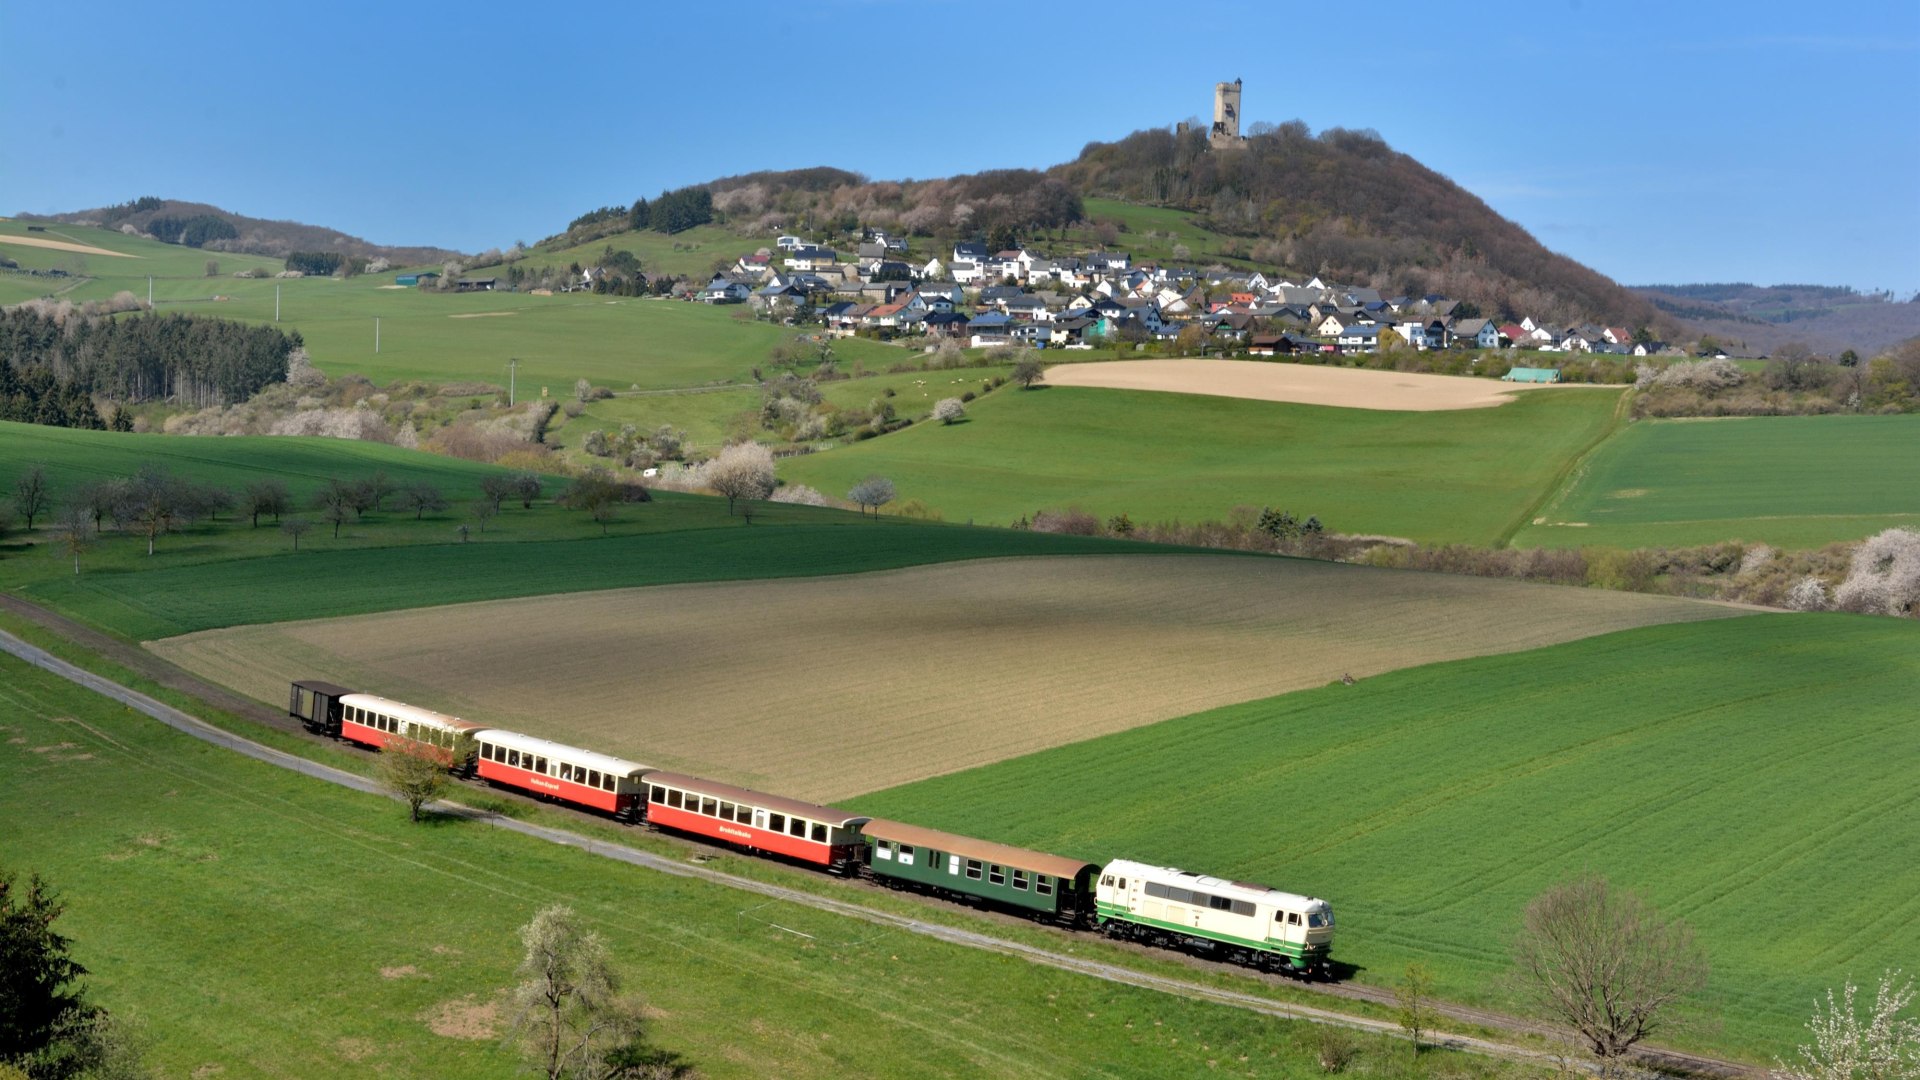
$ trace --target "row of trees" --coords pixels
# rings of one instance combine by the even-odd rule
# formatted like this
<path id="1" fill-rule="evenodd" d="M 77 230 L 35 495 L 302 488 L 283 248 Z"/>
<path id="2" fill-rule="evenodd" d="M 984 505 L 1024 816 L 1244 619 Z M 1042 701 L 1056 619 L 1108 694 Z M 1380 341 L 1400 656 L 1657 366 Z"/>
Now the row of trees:
<path id="1" fill-rule="evenodd" d="M 246 399 L 263 387 L 286 379 L 290 355 L 303 344 L 300 337 L 268 326 L 184 314 L 144 315 L 118 319 L 52 312 L 22 307 L 0 311 L 0 367 L 8 372 L 0 377 L 19 387 L 26 376 L 47 371 L 64 391 L 78 390 L 130 403 L 166 398 L 199 407 Z"/>

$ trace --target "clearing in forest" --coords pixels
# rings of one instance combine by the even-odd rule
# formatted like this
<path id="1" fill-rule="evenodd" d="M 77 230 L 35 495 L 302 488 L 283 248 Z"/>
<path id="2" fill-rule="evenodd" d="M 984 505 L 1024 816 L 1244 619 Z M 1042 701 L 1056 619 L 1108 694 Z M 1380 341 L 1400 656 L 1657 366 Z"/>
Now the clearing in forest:
<path id="1" fill-rule="evenodd" d="M 1430 411 L 1493 407 L 1509 403 L 1516 392 L 1551 388 L 1544 384 L 1515 384 L 1485 378 L 1408 373 L 1243 360 L 1203 359 L 1160 359 L 1057 365 L 1046 370 L 1046 379 L 1051 385 L 1187 393 L 1312 405 L 1394 411 Z"/>
<path id="2" fill-rule="evenodd" d="M 284 702 L 289 679 L 317 678 L 567 743 L 806 798 L 836 799 L 1246 700 L 1434 661 L 1512 651 L 1627 627 L 1732 615 L 1736 609 L 1687 600 L 1239 555 L 1126 556 L 994 560 L 833 577 L 668 586 L 539 597 L 209 631 L 152 643 L 159 654 L 265 702 Z"/>

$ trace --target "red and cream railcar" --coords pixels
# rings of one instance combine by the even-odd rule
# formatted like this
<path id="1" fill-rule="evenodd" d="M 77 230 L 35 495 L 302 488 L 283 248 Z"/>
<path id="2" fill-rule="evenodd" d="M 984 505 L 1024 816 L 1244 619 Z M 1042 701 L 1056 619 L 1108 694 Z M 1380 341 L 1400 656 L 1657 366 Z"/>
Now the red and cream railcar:
<path id="1" fill-rule="evenodd" d="M 759 852 L 773 853 L 845 873 L 862 862 L 865 846 L 859 827 L 871 819 L 840 810 L 675 773 L 657 772 L 647 773 L 647 821 L 657 826 L 704 837 Z"/>
<path id="2" fill-rule="evenodd" d="M 337 698 L 340 708 L 339 737 L 378 749 L 399 738 L 443 749 L 443 762 L 454 768 L 463 768 L 466 762 L 456 763 L 451 760 L 450 748 L 459 734 L 477 735 L 486 728 L 448 715 L 367 694 L 350 693 Z"/>
<path id="3" fill-rule="evenodd" d="M 650 772 L 648 766 L 529 736 L 489 728 L 479 735 L 478 775 L 489 781 L 623 817 L 638 819 L 647 791 L 642 778 Z"/>

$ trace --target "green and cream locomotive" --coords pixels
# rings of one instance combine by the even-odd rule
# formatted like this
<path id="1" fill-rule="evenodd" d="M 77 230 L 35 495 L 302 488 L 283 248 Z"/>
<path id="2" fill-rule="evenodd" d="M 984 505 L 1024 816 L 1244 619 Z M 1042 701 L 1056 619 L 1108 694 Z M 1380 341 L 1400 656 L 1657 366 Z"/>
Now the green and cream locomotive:
<path id="1" fill-rule="evenodd" d="M 1103 867 L 1095 891 L 1097 923 L 1110 936 L 1193 952 L 1270 971 L 1324 977 L 1335 923 L 1330 905 L 1324 900 L 1280 891 L 1261 884 L 1238 882 L 1124 860 L 1114 860 Z"/>

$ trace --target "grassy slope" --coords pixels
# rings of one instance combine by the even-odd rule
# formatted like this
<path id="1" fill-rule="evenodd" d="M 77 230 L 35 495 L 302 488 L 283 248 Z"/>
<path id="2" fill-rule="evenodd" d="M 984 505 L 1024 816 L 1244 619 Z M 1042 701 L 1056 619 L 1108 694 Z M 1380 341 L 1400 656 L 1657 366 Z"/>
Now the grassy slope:
<path id="1" fill-rule="evenodd" d="M 1073 388 L 995 394 L 971 407 L 969 423 L 949 427 L 919 426 L 897 435 L 782 463 L 784 478 L 839 492 L 871 472 L 893 478 L 901 498 L 921 498 L 953 520 L 1005 523 L 1044 507 L 1080 506 L 1103 517 L 1124 512 L 1138 521 L 1224 519 L 1236 504 L 1271 505 L 1318 516 L 1334 531 L 1405 536 L 1430 541 L 1491 543 L 1543 495 L 1567 461 L 1607 428 L 1617 395 L 1601 391 L 1532 395 L 1493 409 L 1415 413 L 1312 407 L 1195 395 Z"/>
<path id="2" fill-rule="evenodd" d="M 516 1062 L 485 1029 L 460 1039 L 430 1032 L 437 1010 L 485 1008 L 511 980 L 518 949 L 514 931 L 541 905 L 565 901 L 606 938 L 630 985 L 654 1008 L 653 1038 L 694 1058 L 708 1076 L 1091 1076 L 1197 1075 L 1218 1060 L 1246 1076 L 1311 1076 L 1315 1030 L 1084 979 L 707 885 L 668 878 L 482 827 L 447 823 L 412 827 L 394 804 L 316 783 L 187 739 L 7 657 L 0 664 L 0 817 L 9 822 L 5 867 L 48 875 L 69 904 L 59 928 L 72 937 L 98 1001 L 143 1020 L 156 1041 L 151 1059 L 168 1074 L 505 1077 Z M 1389 1069 L 1405 1049 L 1363 1039 L 1361 1067 Z M 1450 1068 L 1482 1075 L 1498 1067 L 1449 1057 Z"/>
<path id="3" fill-rule="evenodd" d="M 59 267 L 94 277 L 62 294 L 75 301 L 104 298 L 128 289 L 144 300 L 150 273 L 158 308 L 270 323 L 279 289 L 282 328 L 301 332 L 316 364 L 329 374 L 361 373 L 381 384 L 406 379 L 508 383 L 507 359 L 519 358 L 519 390 L 531 396 L 544 387 L 564 397 L 580 377 L 615 389 L 677 387 L 744 380 L 791 331 L 735 317 L 745 308 L 718 309 L 702 305 L 578 294 L 546 297 L 506 293 L 445 294 L 391 288 L 393 273 L 348 279 L 306 278 L 281 281 L 232 278 L 232 270 L 258 265 L 278 272 L 281 261 L 200 251 L 83 227 L 52 226 L 46 236 L 139 255 L 124 259 L 0 245 L 1 251 L 28 267 Z M 866 341 L 836 343 L 843 367 L 858 360 L 878 369 L 908 358 L 905 350 Z M 24 299 L 65 287 L 61 281 L 0 273 L 0 302 Z M 204 277 L 206 260 L 219 260 L 223 276 Z M 23 224 L 0 221 L 0 236 L 26 230 Z M 374 318 L 380 318 L 380 353 L 374 354 Z"/>
<path id="4" fill-rule="evenodd" d="M 144 465 L 157 465 L 186 478 L 234 489 L 265 478 L 280 478 L 297 497 L 304 498 L 330 478 L 353 479 L 384 469 L 397 484 L 421 481 L 437 484 L 450 499 L 477 498 L 480 478 L 504 472 L 496 467 L 373 443 L 313 437 L 258 437 L 198 438 L 75 430 L 0 421 L 0 473 L 10 489 L 17 474 L 30 463 L 43 464 L 56 491 L 101 478 L 130 476 Z"/>
<path id="5" fill-rule="evenodd" d="M 741 387 L 691 393 L 630 395 L 590 402 L 580 417 L 570 420 L 558 414 L 548 440 L 570 448 L 578 445 L 592 429 L 616 431 L 624 424 L 632 424 L 645 433 L 667 424 L 685 431 L 690 442 L 705 449 L 719 446 L 732 431 L 749 432 L 770 439 L 776 436 L 760 427 L 759 412 L 763 395 L 757 387 Z M 865 410 L 875 400 L 891 401 L 900 417 L 916 417 L 929 411 L 939 398 L 984 391 L 983 382 L 1010 372 L 1005 364 L 947 370 L 891 373 L 881 370 L 872 376 L 819 383 L 824 400 L 837 408 Z M 917 355 L 901 352 L 895 358 L 900 361 L 918 360 Z"/>
<path id="6" fill-rule="evenodd" d="M 1519 654 L 1440 664 L 1234 706 L 848 801 L 863 811 L 1099 860 L 1120 856 L 1165 862 L 1329 897 L 1342 923 L 1335 956 L 1361 967 L 1361 980 L 1388 985 L 1409 960 L 1429 963 L 1448 997 L 1487 999 L 1525 901 L 1562 876 L 1595 870 L 1694 923 L 1716 967 L 1711 998 L 1724 1012 L 1724 1031 L 1702 1038 L 1708 1046 L 1760 1056 L 1789 1051 L 1807 1004 L 1820 989 L 1920 955 L 1920 801 L 1910 781 L 1920 768 L 1920 721 L 1910 706 L 1920 688 L 1920 626 L 1865 617 L 1777 615 L 1635 630 Z"/>
<path id="7" fill-rule="evenodd" d="M 1554 524 L 1527 527 L 1515 539 L 1523 545 L 1554 546 L 1602 544 L 1626 547 L 1697 544 L 1738 539 L 1797 549 L 1864 537 L 1887 527 L 1920 525 L 1920 416 L 1773 417 L 1703 421 L 1644 420 L 1624 429 L 1597 452 L 1543 514 L 1553 523 L 1580 522 L 1582 527 Z"/>

